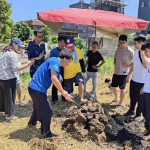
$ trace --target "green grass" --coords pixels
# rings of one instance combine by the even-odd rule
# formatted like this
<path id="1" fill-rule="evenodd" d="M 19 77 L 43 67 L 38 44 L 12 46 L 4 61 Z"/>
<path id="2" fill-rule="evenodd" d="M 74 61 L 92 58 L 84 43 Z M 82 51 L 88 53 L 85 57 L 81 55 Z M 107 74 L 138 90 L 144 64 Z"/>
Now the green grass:
<path id="1" fill-rule="evenodd" d="M 103 66 L 98 69 L 99 72 L 103 74 L 107 72 L 113 72 L 114 68 L 113 61 L 115 60 L 112 58 L 104 58 L 106 62 Z"/>

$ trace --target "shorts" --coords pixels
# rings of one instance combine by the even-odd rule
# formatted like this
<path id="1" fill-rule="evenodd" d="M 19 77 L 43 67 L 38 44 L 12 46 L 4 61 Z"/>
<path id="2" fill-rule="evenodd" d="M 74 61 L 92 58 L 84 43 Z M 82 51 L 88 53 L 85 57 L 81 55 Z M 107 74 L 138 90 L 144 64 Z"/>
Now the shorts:
<path id="1" fill-rule="evenodd" d="M 22 90 L 22 87 L 20 83 L 16 85 L 16 89 L 19 94 Z"/>
<path id="2" fill-rule="evenodd" d="M 81 73 L 77 73 L 76 76 L 70 79 L 64 79 L 64 89 L 69 93 L 73 93 L 73 82 L 75 82 L 75 86 L 78 86 L 79 82 L 83 82 L 84 83 L 83 77 Z"/>
<path id="3" fill-rule="evenodd" d="M 126 83 L 126 79 L 127 75 L 118 75 L 114 74 L 112 80 L 112 85 L 111 83 L 112 87 L 118 87 L 118 85 L 120 89 L 125 89 Z"/>

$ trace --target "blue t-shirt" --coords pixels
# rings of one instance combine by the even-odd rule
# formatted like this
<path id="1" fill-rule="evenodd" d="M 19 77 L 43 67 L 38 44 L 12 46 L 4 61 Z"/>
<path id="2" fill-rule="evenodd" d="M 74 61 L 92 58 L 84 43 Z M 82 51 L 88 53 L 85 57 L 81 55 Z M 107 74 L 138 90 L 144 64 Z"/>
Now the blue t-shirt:
<path id="1" fill-rule="evenodd" d="M 29 83 L 29 87 L 36 91 L 42 92 L 43 93 L 47 93 L 48 88 L 50 87 L 52 82 L 51 79 L 51 70 L 53 70 L 57 72 L 58 72 L 57 76 L 59 79 L 60 69 L 60 60 L 58 58 L 54 57 L 47 59 L 37 70 L 34 75 L 32 79 Z"/>
<path id="2" fill-rule="evenodd" d="M 50 57 L 58 57 L 61 50 L 57 47 L 53 48 L 50 52 Z"/>

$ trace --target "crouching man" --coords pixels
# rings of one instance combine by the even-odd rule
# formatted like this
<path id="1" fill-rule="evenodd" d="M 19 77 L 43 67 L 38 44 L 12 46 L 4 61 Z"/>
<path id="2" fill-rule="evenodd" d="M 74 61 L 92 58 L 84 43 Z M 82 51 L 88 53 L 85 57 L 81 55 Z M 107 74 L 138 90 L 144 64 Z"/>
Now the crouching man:
<path id="1" fill-rule="evenodd" d="M 33 110 L 32 115 L 28 123 L 29 126 L 36 125 L 36 122 L 39 121 L 41 122 L 41 133 L 44 138 L 52 137 L 57 135 L 52 133 L 50 129 L 51 118 L 52 114 L 52 110 L 50 105 L 47 99 L 47 95 L 46 94 L 48 89 L 52 83 L 53 83 L 58 90 L 59 91 L 60 91 L 67 101 L 72 101 L 72 99 L 71 95 L 69 95 L 67 91 L 66 91 L 62 88 L 61 84 L 58 79 L 60 72 L 60 67 L 64 67 L 66 66 L 72 61 L 73 57 L 72 53 L 70 50 L 66 50 L 66 49 L 61 51 L 58 58 L 54 57 L 47 59 L 38 69 L 34 75 L 32 79 L 29 83 L 29 85 L 28 90 L 33 102 Z"/>

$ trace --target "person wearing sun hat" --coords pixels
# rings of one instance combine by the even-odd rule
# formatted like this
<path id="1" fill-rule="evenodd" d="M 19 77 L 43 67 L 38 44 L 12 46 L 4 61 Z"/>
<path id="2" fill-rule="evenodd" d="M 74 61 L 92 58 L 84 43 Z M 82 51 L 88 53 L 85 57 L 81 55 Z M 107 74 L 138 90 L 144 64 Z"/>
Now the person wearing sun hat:
<path id="1" fill-rule="evenodd" d="M 75 47 L 74 39 L 72 37 L 68 37 L 67 39 L 66 37 L 66 48 L 68 48 L 73 54 L 73 59 L 70 63 L 69 65 L 64 68 L 64 86 L 67 92 L 69 93 L 73 93 L 73 83 L 75 83 L 75 86 L 78 86 L 79 98 L 81 102 L 83 99 L 84 87 L 83 83 L 84 83 L 83 75 L 82 77 L 81 70 L 84 74 L 86 72 L 85 70 L 85 66 L 81 50 L 79 48 Z M 66 107 L 63 111 L 63 112 L 67 112 L 69 107 L 69 103 L 67 101 L 67 105 Z"/>
<path id="2" fill-rule="evenodd" d="M 18 57 L 17 53 L 19 52 L 20 48 L 23 48 L 23 46 L 20 39 L 19 39 L 15 37 L 11 39 L 11 43 L 8 45 L 1 51 L 0 56 L 0 99 L 1 97 L 0 104 L 0 112 L 5 112 L 6 117 L 6 121 L 9 121 L 13 119 L 17 119 L 18 118 L 14 113 L 15 96 L 16 86 L 16 77 L 14 72 L 16 72 L 22 70 L 27 67 L 32 65 L 34 63 L 33 59 L 32 59 L 25 64 L 19 67 L 18 66 Z"/>

